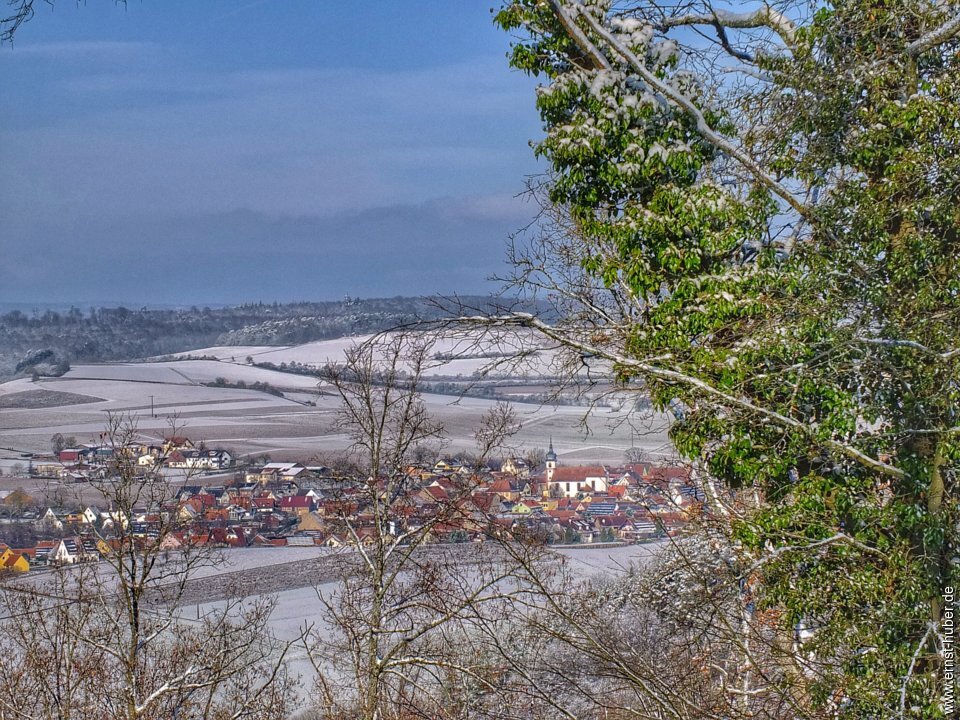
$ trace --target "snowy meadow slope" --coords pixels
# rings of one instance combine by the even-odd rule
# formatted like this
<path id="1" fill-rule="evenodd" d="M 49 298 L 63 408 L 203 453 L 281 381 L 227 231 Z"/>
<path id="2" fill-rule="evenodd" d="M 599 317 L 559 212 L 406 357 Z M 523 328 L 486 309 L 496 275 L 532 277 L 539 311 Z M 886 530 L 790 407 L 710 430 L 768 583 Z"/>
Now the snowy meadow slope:
<path id="1" fill-rule="evenodd" d="M 191 439 L 246 455 L 269 454 L 275 458 L 305 461 L 347 448 L 350 440 L 333 424 L 339 399 L 315 377 L 259 367 L 248 363 L 299 363 L 316 368 L 342 359 L 346 349 L 366 336 L 288 346 L 209 347 L 193 351 L 187 357 L 208 359 L 176 359 L 164 361 L 76 365 L 60 378 L 19 379 L 0 384 L 0 445 L 9 451 L 47 453 L 54 432 L 88 443 L 102 432 L 108 413 L 132 415 L 146 438 L 160 439 L 175 421 Z M 588 415 L 586 407 L 516 403 L 515 407 L 523 426 L 512 441 L 516 451 L 546 447 L 551 438 L 561 459 L 573 464 L 621 461 L 626 450 L 634 445 L 655 453 L 668 451 L 665 418 L 601 405 Z M 469 451 L 474 447 L 473 437 L 484 413 L 496 403 L 491 399 L 425 392 L 424 399 L 431 413 L 446 426 L 448 452 Z M 425 375 L 428 387 L 432 381 L 458 379 L 466 383 L 493 359 L 496 351 L 450 339 L 432 348 L 435 358 Z M 521 367 L 510 367 L 508 383 L 515 382 L 524 390 L 547 390 L 551 352 L 536 353 Z M 248 388 L 258 382 L 283 396 Z"/>

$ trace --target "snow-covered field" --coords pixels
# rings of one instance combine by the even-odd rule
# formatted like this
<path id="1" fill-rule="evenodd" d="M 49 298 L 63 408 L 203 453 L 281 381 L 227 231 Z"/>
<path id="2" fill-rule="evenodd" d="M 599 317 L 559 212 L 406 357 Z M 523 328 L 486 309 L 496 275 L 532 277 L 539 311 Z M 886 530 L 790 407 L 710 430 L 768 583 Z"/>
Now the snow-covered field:
<path id="1" fill-rule="evenodd" d="M 272 566 L 277 564 L 310 560 L 347 551 L 323 547 L 267 547 L 230 549 L 221 551 L 219 556 L 222 561 L 210 566 L 197 569 L 191 577 L 205 577 Z M 578 573 L 584 574 L 620 572 L 630 564 L 645 561 L 661 544 L 653 542 L 644 544 L 603 547 L 582 546 L 557 548 L 556 552 L 566 558 L 569 567 Z"/>
<path id="2" fill-rule="evenodd" d="M 212 382 L 221 377 L 234 383 L 240 381 L 250 384 L 260 382 L 283 388 L 293 388 L 307 392 L 316 391 L 318 382 L 313 378 L 258 368 L 244 364 L 207 360 L 178 360 L 159 363 L 115 363 L 99 365 L 80 365 L 73 368 L 60 379 L 81 380 L 115 380 L 153 384 L 192 385 Z"/>
<path id="3" fill-rule="evenodd" d="M 270 566 L 278 564 L 310 560 L 329 555 L 338 551 L 331 548 L 315 546 L 309 546 L 299 547 L 292 546 L 288 547 L 269 547 L 233 548 L 220 551 L 215 564 L 199 568 L 190 575 L 195 578 L 206 577 Z"/>
<path id="4" fill-rule="evenodd" d="M 553 350 L 535 348 L 532 335 L 512 332 L 496 338 L 443 335 L 433 337 L 429 351 L 430 356 L 440 356 L 430 362 L 425 375 L 429 377 L 469 377 L 475 373 L 489 369 L 491 376 L 510 376 L 530 378 L 537 378 L 549 373 L 556 354 Z M 298 363 L 315 367 L 342 360 L 347 349 L 371 340 L 371 335 L 359 336 L 312 342 L 294 346 L 215 346 L 191 351 L 189 355 L 214 357 L 225 361 L 243 363 L 249 357 L 256 363 Z M 533 350 L 538 351 L 518 364 L 506 363 L 494 368 L 497 359 L 478 355 L 514 354 Z"/>
<path id="5" fill-rule="evenodd" d="M 270 619 L 269 626 L 275 638 L 282 643 L 295 641 L 308 628 L 322 638 L 330 633 L 330 624 L 317 595 L 318 590 L 327 597 L 339 586 L 334 582 L 326 582 L 314 587 L 303 587 L 286 590 L 273 594 L 275 605 Z M 581 548 L 559 549 L 558 553 L 563 556 L 572 572 L 581 578 L 609 576 L 622 572 L 630 566 L 646 562 L 661 546 L 658 542 L 649 544 L 601 548 Z M 218 568 L 206 569 L 207 574 L 267 566 L 271 564 L 307 559 L 337 551 L 317 548 L 249 548 L 224 552 L 226 563 Z M 296 643 L 285 657 L 286 666 L 292 672 L 301 676 L 307 684 L 314 676 L 314 671 L 303 646 Z M 186 619 L 199 617 L 220 607 L 223 603 L 207 603 L 184 608 L 183 615 Z"/>
<path id="6" fill-rule="evenodd" d="M 339 400 L 326 388 L 320 387 L 315 378 L 253 367 L 246 363 L 246 357 L 278 363 L 295 361 L 321 365 L 328 359 L 341 359 L 344 350 L 357 340 L 348 338 L 287 348 L 205 348 L 191 352 L 192 356 L 216 356 L 223 359 L 76 365 L 63 378 L 19 379 L 0 384 L 5 407 L 0 408 L 0 459 L 26 452 L 49 452 L 51 436 L 57 432 L 81 442 L 94 442 L 103 430 L 108 413 L 133 415 L 146 439 L 158 439 L 169 433 L 170 423 L 176 422 L 186 436 L 214 447 L 221 446 L 242 455 L 270 454 L 274 459 L 308 461 L 348 447 L 351 441 L 335 423 Z M 511 451 L 546 447 L 551 438 L 561 459 L 573 464 L 621 462 L 625 450 L 635 445 L 653 453 L 669 453 L 665 418 L 599 408 L 586 417 L 586 408 L 567 406 L 558 407 L 519 403 L 514 406 L 523 428 L 511 440 Z M 490 400 L 425 393 L 424 400 L 431 414 L 446 427 L 446 452 L 473 450 L 474 437 L 483 416 L 495 403 Z M 67 393 L 94 399 L 90 402 L 35 407 L 28 394 L 18 406 L 17 394 L 38 392 Z M 220 377 L 230 383 L 265 383 L 284 392 L 285 398 L 249 389 L 205 386 Z M 445 377 L 490 361 L 474 359 L 442 362 L 435 371 Z M 451 353 L 463 350 L 456 339 L 439 340 L 436 352 Z"/>

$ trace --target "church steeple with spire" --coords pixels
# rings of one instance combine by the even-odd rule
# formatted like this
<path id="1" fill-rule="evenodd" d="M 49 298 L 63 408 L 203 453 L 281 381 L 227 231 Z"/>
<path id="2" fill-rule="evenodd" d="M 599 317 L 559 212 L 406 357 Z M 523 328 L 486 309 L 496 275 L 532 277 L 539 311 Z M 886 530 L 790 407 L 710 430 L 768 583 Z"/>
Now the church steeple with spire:
<path id="1" fill-rule="evenodd" d="M 556 454 L 553 445 L 551 437 L 548 451 L 545 456 L 545 462 L 546 478 L 548 483 L 552 481 L 553 475 L 558 463 Z"/>

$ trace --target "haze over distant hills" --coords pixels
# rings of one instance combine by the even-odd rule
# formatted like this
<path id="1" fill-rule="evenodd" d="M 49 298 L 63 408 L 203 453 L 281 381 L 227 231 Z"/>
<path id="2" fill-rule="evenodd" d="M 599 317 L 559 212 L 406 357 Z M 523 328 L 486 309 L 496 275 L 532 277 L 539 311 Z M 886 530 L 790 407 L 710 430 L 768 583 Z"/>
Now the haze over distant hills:
<path id="1" fill-rule="evenodd" d="M 51 311 L 59 313 L 68 313 L 72 307 L 84 313 L 101 308 L 137 308 L 143 310 L 169 310 L 186 309 L 190 307 L 192 303 L 152 303 L 146 304 L 128 301 L 112 300 L 94 300 L 90 301 L 70 300 L 72 301 L 48 302 L 8 302 L 0 301 L 0 315 L 16 311 L 29 315 Z M 204 307 L 219 308 L 229 307 L 230 303 L 204 303 Z"/>
<path id="2" fill-rule="evenodd" d="M 69 363 L 127 360 L 180 352 L 215 345 L 291 345 L 313 341 L 381 331 L 418 321 L 439 319 L 446 314 L 432 299 L 423 297 L 387 298 L 277 304 L 254 303 L 234 306 L 177 308 L 71 307 L 64 309 L 45 308 L 28 305 L 29 310 L 15 308 L 0 314 L 0 378 L 30 373 L 38 368 L 42 374 L 57 374 L 57 368 Z M 510 302 L 486 296 L 466 296 L 461 300 L 470 307 L 490 310 Z"/>

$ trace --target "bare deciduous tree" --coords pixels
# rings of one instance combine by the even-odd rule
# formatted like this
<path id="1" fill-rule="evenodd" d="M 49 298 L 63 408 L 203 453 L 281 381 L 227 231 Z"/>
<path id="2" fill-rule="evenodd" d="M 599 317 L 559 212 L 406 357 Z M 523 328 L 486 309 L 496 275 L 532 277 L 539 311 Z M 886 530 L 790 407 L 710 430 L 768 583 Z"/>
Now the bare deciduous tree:
<path id="1" fill-rule="evenodd" d="M 422 336 L 395 335 L 348 350 L 345 364 L 327 369 L 326 378 L 342 398 L 338 427 L 353 437 L 357 468 L 364 468 L 360 484 L 343 498 L 350 501 L 338 525 L 351 546 L 340 582 L 331 590 L 318 589 L 318 596 L 331 627 L 317 629 L 308 648 L 319 678 L 317 706 L 328 717 L 392 718 L 416 716 L 445 717 L 446 674 L 463 669 L 451 658 L 445 632 L 503 596 L 510 568 L 493 545 L 461 545 L 455 549 L 434 544 L 437 534 L 455 527 L 470 533 L 485 530 L 487 519 L 470 501 L 477 479 L 468 473 L 446 486 L 440 496 L 425 504 L 420 478 L 408 465 L 412 449 L 442 437 L 442 428 L 431 419 L 417 391 L 430 346 Z M 476 433 L 478 467 L 518 427 L 508 405 L 496 405 Z"/>
<path id="2" fill-rule="evenodd" d="M 130 720 L 254 718 L 258 720 L 278 720 L 288 713 L 295 681 L 284 671 L 283 660 L 287 647 L 272 642 L 266 625 L 273 605 L 267 599 L 231 599 L 194 620 L 187 617 L 181 604 L 188 579 L 200 568 L 219 561 L 212 550 L 191 541 L 171 499 L 172 493 L 158 462 L 145 468 L 137 464 L 139 437 L 133 418 L 112 415 L 102 439 L 113 451 L 113 473 L 92 483 L 104 506 L 104 519 L 95 533 L 84 538 L 83 553 L 102 556 L 101 562 L 58 567 L 35 579 L 30 576 L 6 583 L 2 590 L 9 611 L 4 624 L 8 629 L 0 638 L 0 650 L 12 670 L 0 690 L 0 716 L 17 720 L 107 718 Z"/>

